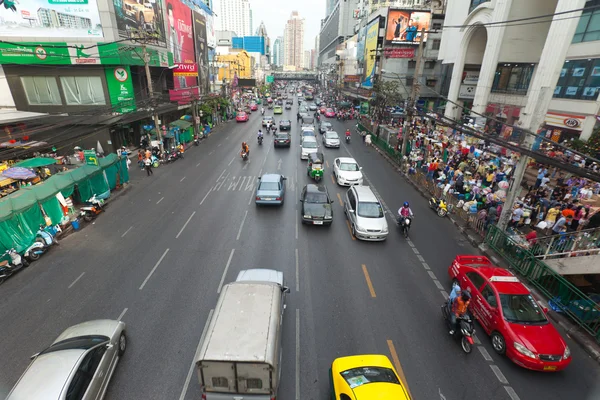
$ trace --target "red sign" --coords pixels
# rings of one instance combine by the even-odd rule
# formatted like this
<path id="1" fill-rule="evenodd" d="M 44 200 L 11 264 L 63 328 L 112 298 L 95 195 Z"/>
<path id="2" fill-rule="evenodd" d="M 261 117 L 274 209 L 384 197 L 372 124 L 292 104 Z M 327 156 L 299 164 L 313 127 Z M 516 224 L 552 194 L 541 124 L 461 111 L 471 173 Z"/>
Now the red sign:
<path id="1" fill-rule="evenodd" d="M 344 78 L 344 82 L 360 82 L 361 78 L 359 75 L 345 75 Z"/>
<path id="2" fill-rule="evenodd" d="M 197 76 L 198 72 L 197 67 L 197 63 L 178 63 L 176 69 L 175 67 L 174 72 L 173 71 L 174 76 Z"/>
<path id="3" fill-rule="evenodd" d="M 169 90 L 170 101 L 176 101 L 180 104 L 185 104 L 189 103 L 194 99 L 199 99 L 199 92 L 198 87 L 190 87 L 192 88 L 177 89 Z"/>
<path id="4" fill-rule="evenodd" d="M 384 52 L 384 56 L 387 58 L 413 58 L 415 55 L 415 48 L 385 48 Z"/>
<path id="5" fill-rule="evenodd" d="M 166 33 L 168 48 L 173 54 L 174 63 L 179 65 L 186 64 L 195 64 L 197 60 L 194 48 L 194 38 L 192 24 L 192 12 L 190 8 L 180 0 L 168 0 L 156 4 L 166 4 L 166 16 L 168 29 Z M 197 83 L 197 73 L 181 74 L 177 74 L 174 70 L 174 88 L 177 89 L 194 87 Z M 140 2 L 132 1 L 133 4 L 138 3 L 150 8 L 154 2 Z M 137 10 L 136 6 L 130 6 Z M 126 1 L 126 6 L 130 7 Z M 181 72 L 190 72 L 186 70 Z"/>

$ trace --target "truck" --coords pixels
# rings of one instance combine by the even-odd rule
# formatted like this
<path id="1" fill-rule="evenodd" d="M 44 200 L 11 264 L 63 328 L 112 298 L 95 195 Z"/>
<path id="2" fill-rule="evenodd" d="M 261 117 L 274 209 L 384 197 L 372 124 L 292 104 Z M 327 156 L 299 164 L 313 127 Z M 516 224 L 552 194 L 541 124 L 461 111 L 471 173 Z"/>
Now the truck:
<path id="1" fill-rule="evenodd" d="M 283 272 L 267 269 L 249 269 L 240 272 L 235 282 L 224 285 L 205 334 L 201 341 L 200 349 L 195 362 L 196 369 L 202 390 L 202 400 L 275 400 L 280 382 L 281 370 L 281 343 L 285 298 L 290 289 L 284 285 Z"/>

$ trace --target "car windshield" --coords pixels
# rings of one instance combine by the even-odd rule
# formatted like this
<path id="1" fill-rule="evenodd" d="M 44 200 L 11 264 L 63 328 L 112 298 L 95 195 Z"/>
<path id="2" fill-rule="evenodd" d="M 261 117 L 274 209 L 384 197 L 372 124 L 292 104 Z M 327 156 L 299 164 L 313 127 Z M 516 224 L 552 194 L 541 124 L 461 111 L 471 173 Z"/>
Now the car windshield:
<path id="1" fill-rule="evenodd" d="M 538 324 L 547 322 L 545 315 L 539 304 L 535 301 L 531 295 L 519 295 L 499 294 L 500 301 L 504 317 L 508 322 L 528 324 Z"/>
<path id="2" fill-rule="evenodd" d="M 331 123 L 326 123 L 328 122 L 324 123 L 321 125 L 323 128 L 330 128 L 332 126 Z"/>
<path id="3" fill-rule="evenodd" d="M 326 133 L 326 138 L 329 139 L 339 139 L 339 137 L 337 133 L 335 132 L 331 132 L 331 131 Z"/>
<path id="4" fill-rule="evenodd" d="M 279 190 L 279 183 L 277 182 L 261 182 L 258 190 L 273 191 Z"/>
<path id="5" fill-rule="evenodd" d="M 302 133 L 303 136 L 315 136 L 315 135 L 314 131 L 310 130 L 304 130 Z"/>
<path id="6" fill-rule="evenodd" d="M 357 212 L 360 217 L 369 218 L 383 218 L 383 210 L 381 206 L 378 202 L 359 202 Z"/>
<path id="7" fill-rule="evenodd" d="M 325 111 L 329 113 L 334 111 L 332 110 L 334 109 L 329 108 Z"/>
<path id="8" fill-rule="evenodd" d="M 381 382 L 382 383 L 387 383 L 400 384 L 398 379 L 394 371 L 388 368 L 378 367 L 360 367 L 347 370 L 342 372 L 341 375 L 346 381 L 350 387 L 352 389 L 365 384 Z"/>
<path id="9" fill-rule="evenodd" d="M 76 349 L 86 350 L 91 348 L 101 343 L 109 341 L 108 337 L 100 335 L 91 335 L 87 336 L 81 336 L 68 339 L 59 342 L 51 346 L 45 350 L 40 353 L 40 355 L 58 351 Z"/>
<path id="10" fill-rule="evenodd" d="M 273 120 L 273 117 L 265 117 L 262 119 L 267 120 Z"/>
<path id="11" fill-rule="evenodd" d="M 303 142 L 303 147 L 306 148 L 312 149 L 313 148 L 317 148 L 317 143 L 315 141 L 311 141 L 305 140 Z"/>
<path id="12" fill-rule="evenodd" d="M 341 163 L 339 169 L 343 171 L 359 171 L 359 166 L 355 163 Z"/>
<path id="13" fill-rule="evenodd" d="M 307 193 L 306 196 L 305 201 L 306 203 L 317 204 L 325 204 L 329 203 L 327 195 L 324 193 Z"/>
<path id="14" fill-rule="evenodd" d="M 279 124 L 284 125 L 290 125 L 290 121 L 288 120 L 283 120 L 279 122 L 281 123 Z"/>

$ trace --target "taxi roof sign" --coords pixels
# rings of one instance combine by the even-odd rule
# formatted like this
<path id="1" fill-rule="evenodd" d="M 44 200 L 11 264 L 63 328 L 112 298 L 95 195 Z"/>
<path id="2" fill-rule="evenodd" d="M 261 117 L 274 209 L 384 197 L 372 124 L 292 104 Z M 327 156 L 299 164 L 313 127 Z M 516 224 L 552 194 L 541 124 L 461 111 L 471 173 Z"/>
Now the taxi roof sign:
<path id="1" fill-rule="evenodd" d="M 520 282 L 518 278 L 514 276 L 492 276 L 489 280 L 492 282 L 513 282 L 517 283 Z"/>

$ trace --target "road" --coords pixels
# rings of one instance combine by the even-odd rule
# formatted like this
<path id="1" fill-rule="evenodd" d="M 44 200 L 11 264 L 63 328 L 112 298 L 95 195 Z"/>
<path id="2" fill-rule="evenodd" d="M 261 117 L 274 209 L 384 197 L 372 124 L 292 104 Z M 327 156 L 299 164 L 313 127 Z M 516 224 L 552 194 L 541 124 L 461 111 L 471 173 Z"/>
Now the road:
<path id="1" fill-rule="evenodd" d="M 128 324 L 129 347 L 110 384 L 107 399 L 199 399 L 200 388 L 192 366 L 200 337 L 223 284 L 233 281 L 240 270 L 250 268 L 272 268 L 282 270 L 291 291 L 284 321 L 282 386 L 278 398 L 285 400 L 328 399 L 328 368 L 335 357 L 364 353 L 383 353 L 392 359 L 415 399 L 598 399 L 599 367 L 568 337 L 574 362 L 562 373 L 545 374 L 523 370 L 493 352 L 489 339 L 478 326 L 480 345 L 468 356 L 448 335 L 439 309 L 450 284 L 446 269 L 456 254 L 477 253 L 448 220 L 438 218 L 423 199 L 371 148 L 365 147 L 359 137 L 339 149 L 323 150 L 327 162 L 324 182 L 335 199 L 333 224 L 330 228 L 305 226 L 299 223 L 299 191 L 308 181 L 305 162 L 299 160 L 299 140 L 294 110 L 285 112 L 293 122 L 291 149 L 274 149 L 269 134 L 261 147 L 255 143 L 261 115 L 255 112 L 248 123 L 229 122 L 200 146 L 189 149 L 184 160 L 156 169 L 152 177 L 132 167 L 132 188 L 109 205 L 106 212 L 80 232 L 66 238 L 46 256 L 0 286 L 0 318 L 4 340 L 0 341 L 0 396 L 5 396 L 28 364 L 30 355 L 42 350 L 66 327 L 86 320 L 119 317 Z M 368 182 L 384 200 L 391 231 L 387 242 L 367 243 L 352 239 L 337 196 L 345 191 L 332 183 L 330 167 L 337 156 L 354 156 L 362 167 Z M 285 206 L 278 208 L 257 207 L 252 203 L 258 175 L 276 171 L 288 177 Z M 395 230 L 391 212 L 407 200 L 417 216 L 408 241 Z M 243 139 L 251 144 L 250 160 L 244 163 L 237 154 Z M 350 123 L 331 122 L 341 136 Z"/>

